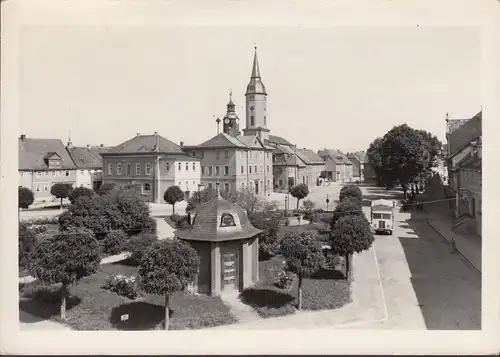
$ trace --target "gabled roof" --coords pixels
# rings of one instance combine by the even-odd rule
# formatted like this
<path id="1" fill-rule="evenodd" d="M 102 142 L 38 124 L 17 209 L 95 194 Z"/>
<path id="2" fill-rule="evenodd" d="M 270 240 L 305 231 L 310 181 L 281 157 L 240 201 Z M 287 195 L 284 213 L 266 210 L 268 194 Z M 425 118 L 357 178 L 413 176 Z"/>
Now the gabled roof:
<path id="1" fill-rule="evenodd" d="M 148 153 L 152 153 L 156 151 L 157 141 L 159 144 L 159 152 L 164 153 L 180 154 L 184 154 L 180 146 L 169 140 L 161 136 L 154 135 L 141 135 L 139 134 L 133 138 L 128 140 L 123 143 L 116 146 L 105 152 L 100 153 L 104 155 L 109 154 L 127 154 Z"/>
<path id="2" fill-rule="evenodd" d="M 307 165 L 315 165 L 319 164 L 324 165 L 324 160 L 316 153 L 311 150 L 304 148 L 302 149 L 296 149 L 296 155 Z"/>
<path id="3" fill-rule="evenodd" d="M 248 147 L 251 148 L 263 148 L 264 145 L 261 142 L 257 136 L 243 136 L 241 135 L 236 137 L 237 139 Z"/>
<path id="4" fill-rule="evenodd" d="M 243 148 L 247 148 L 247 146 L 236 138 L 224 133 L 220 133 L 212 138 L 198 145 L 189 148 L 200 148 L 198 149 L 207 148 L 219 148 L 228 147 Z"/>
<path id="5" fill-rule="evenodd" d="M 269 139 L 264 143 L 269 144 L 276 144 L 281 145 L 294 146 L 290 142 L 283 138 L 279 136 L 271 135 L 269 135 Z"/>
<path id="6" fill-rule="evenodd" d="M 320 150 L 318 151 L 318 155 L 324 159 L 329 158 L 336 164 L 352 165 L 352 163 L 348 157 L 339 150 L 325 149 L 324 150 Z"/>
<path id="7" fill-rule="evenodd" d="M 471 119 L 461 123 L 458 127 L 454 129 L 448 137 L 448 142 L 450 146 L 450 151 L 448 155 L 452 156 L 463 149 L 468 146 L 471 141 L 475 140 L 482 135 L 482 112 L 480 112 Z"/>
<path id="8" fill-rule="evenodd" d="M 49 169 L 48 160 L 56 155 L 58 156 L 56 159 L 60 160 L 60 168 L 68 170 L 71 169 L 76 169 L 76 167 L 64 145 L 60 139 L 41 139 L 24 137 L 19 139 L 18 147 L 19 151 L 18 161 L 19 163 L 19 170 L 44 170 Z"/>
<path id="9" fill-rule="evenodd" d="M 348 153 L 346 156 L 351 160 L 355 160 L 360 163 L 364 164 L 367 160 L 367 157 L 365 152 L 363 151 L 358 151 L 360 152 Z"/>
<path id="10" fill-rule="evenodd" d="M 291 154 L 287 154 L 282 152 L 278 152 L 273 155 L 273 166 L 289 166 L 306 167 L 306 164 L 300 158 L 298 155 Z"/>
<path id="11" fill-rule="evenodd" d="M 98 169 L 102 168 L 102 158 L 101 154 L 109 151 L 113 148 L 107 147 L 68 147 L 67 149 L 73 161 L 78 169 Z"/>

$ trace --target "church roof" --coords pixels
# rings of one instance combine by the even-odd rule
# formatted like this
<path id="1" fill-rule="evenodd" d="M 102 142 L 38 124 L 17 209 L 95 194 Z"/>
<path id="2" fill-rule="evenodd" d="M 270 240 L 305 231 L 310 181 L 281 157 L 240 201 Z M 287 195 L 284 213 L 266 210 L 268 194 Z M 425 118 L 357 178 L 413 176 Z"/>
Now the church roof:
<path id="1" fill-rule="evenodd" d="M 254 59 L 252 68 L 252 72 L 250 81 L 247 87 L 246 94 L 244 95 L 257 94 L 263 94 L 267 95 L 267 93 L 264 85 L 262 81 L 260 76 L 260 72 L 257 54 L 257 52 L 255 48 Z"/>
<path id="2" fill-rule="evenodd" d="M 184 154 L 180 146 L 169 140 L 161 136 L 157 136 L 156 134 L 150 135 L 144 135 L 138 134 L 133 138 L 128 140 L 114 147 L 106 152 L 103 152 L 102 155 L 115 154 L 126 154 L 149 153 L 155 152 L 157 144 L 159 144 L 159 152 L 163 153 L 180 154 Z"/>
<path id="3" fill-rule="evenodd" d="M 263 231 L 252 226 L 248 218 L 245 210 L 235 204 L 225 200 L 218 193 L 216 197 L 195 209 L 195 213 L 192 225 L 174 232 L 175 237 L 186 240 L 207 241 L 214 242 L 245 239 L 254 237 Z"/>

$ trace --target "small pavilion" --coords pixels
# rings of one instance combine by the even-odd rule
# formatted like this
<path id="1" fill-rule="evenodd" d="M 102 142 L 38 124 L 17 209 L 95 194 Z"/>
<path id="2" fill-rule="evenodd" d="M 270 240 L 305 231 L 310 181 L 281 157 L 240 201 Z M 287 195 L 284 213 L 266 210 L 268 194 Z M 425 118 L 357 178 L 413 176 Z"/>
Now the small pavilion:
<path id="1" fill-rule="evenodd" d="M 224 293 L 241 291 L 258 281 L 258 236 L 262 231 L 251 225 L 245 210 L 234 204 L 223 199 L 220 194 L 219 186 L 217 182 L 217 193 L 215 198 L 199 206 L 191 212 L 192 223 L 185 228 L 173 232 L 177 238 L 188 242 L 197 251 L 200 261 L 199 273 L 196 281 L 188 289 L 193 292 L 214 295 Z"/>

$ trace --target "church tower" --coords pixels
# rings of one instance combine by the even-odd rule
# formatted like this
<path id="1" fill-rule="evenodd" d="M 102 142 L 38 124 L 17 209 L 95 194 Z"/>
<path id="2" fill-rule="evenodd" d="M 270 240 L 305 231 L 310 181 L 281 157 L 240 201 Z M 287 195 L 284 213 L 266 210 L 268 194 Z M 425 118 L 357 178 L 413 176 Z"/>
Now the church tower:
<path id="1" fill-rule="evenodd" d="M 232 93 L 231 91 L 229 103 L 227 105 L 227 110 L 226 114 L 223 119 L 223 132 L 234 137 L 238 136 L 240 135 L 239 124 L 239 119 L 235 111 L 235 105 L 232 100 Z"/>
<path id="2" fill-rule="evenodd" d="M 263 141 L 267 141 L 269 138 L 269 133 L 270 131 L 267 127 L 267 93 L 264 85 L 261 79 L 257 54 L 257 47 L 255 47 L 254 59 L 253 64 L 251 78 L 246 91 L 246 127 L 243 131 L 245 136 L 251 136 L 256 135 Z"/>

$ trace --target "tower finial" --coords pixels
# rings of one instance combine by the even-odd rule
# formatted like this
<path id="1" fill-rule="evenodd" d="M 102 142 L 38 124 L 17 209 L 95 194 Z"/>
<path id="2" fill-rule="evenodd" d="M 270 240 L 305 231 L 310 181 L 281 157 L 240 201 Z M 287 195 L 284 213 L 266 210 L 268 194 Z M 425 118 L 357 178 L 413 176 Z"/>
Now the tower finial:
<path id="1" fill-rule="evenodd" d="M 253 65 L 252 69 L 252 73 L 251 78 L 260 78 L 260 73 L 258 60 L 257 53 L 257 46 L 255 43 L 254 49 L 255 49 Z"/>

